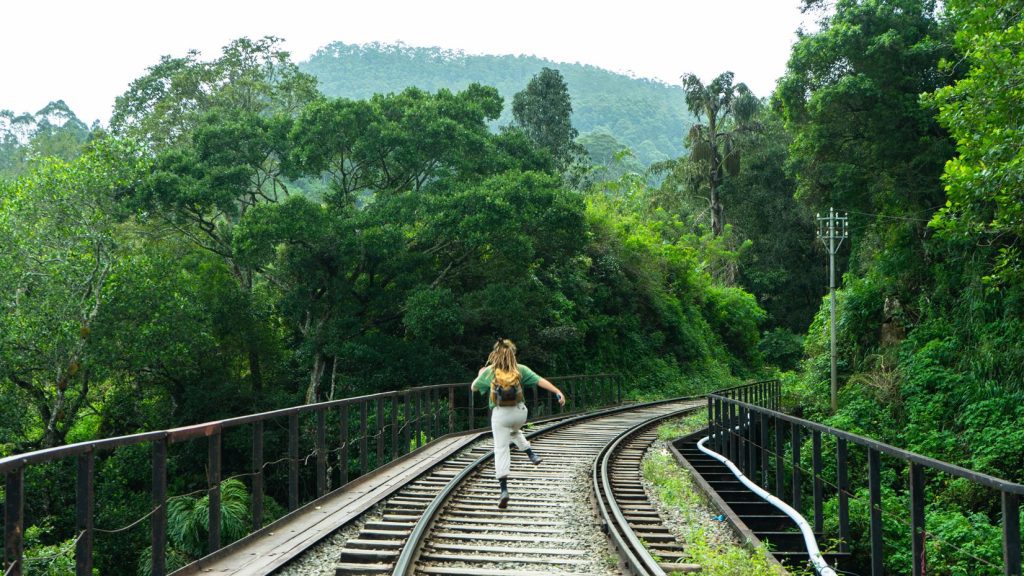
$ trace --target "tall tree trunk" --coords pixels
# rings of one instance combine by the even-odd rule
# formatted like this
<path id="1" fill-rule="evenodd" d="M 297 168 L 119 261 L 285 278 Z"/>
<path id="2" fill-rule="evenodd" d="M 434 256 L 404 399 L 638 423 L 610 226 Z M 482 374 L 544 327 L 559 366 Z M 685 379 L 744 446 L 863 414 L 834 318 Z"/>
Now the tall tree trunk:
<path id="1" fill-rule="evenodd" d="M 718 196 L 716 187 L 712 183 L 711 194 L 711 207 L 712 227 L 713 235 L 717 237 L 722 235 L 724 230 L 724 207 Z"/>
<path id="2" fill-rule="evenodd" d="M 322 377 L 326 367 L 326 362 L 324 356 L 319 350 L 314 353 L 310 379 L 305 398 L 305 404 L 311 404 L 316 402 Z"/>
<path id="3" fill-rule="evenodd" d="M 721 236 L 724 230 L 723 214 L 724 209 L 718 194 L 718 187 L 720 179 L 722 159 L 719 157 L 718 146 L 717 119 L 717 108 L 710 110 L 709 119 L 709 143 L 710 147 L 709 170 L 709 180 L 712 226 L 712 232 L 715 237 Z"/>
<path id="4" fill-rule="evenodd" d="M 336 383 L 337 363 L 337 357 L 336 355 L 332 357 L 332 368 L 330 392 L 327 400 L 335 400 Z"/>

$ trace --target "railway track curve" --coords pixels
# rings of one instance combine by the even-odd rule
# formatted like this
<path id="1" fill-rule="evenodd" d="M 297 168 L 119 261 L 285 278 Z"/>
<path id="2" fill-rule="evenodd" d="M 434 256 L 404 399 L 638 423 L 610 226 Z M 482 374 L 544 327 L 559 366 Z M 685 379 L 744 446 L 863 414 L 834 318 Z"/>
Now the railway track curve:
<path id="1" fill-rule="evenodd" d="M 623 432 L 601 450 L 593 464 L 592 479 L 596 505 L 610 539 L 622 559 L 622 568 L 636 576 L 664 576 L 668 573 L 685 573 L 700 572 L 701 566 L 687 562 L 685 546 L 678 541 L 673 531 L 665 526 L 656 506 L 650 501 L 642 482 L 642 461 L 645 453 L 658 437 L 658 425 L 665 420 L 692 412 L 696 409 L 688 407 L 639 424 Z"/>
<path id="2" fill-rule="evenodd" d="M 572 513 L 580 507 L 580 502 L 566 502 L 560 495 L 571 492 L 573 485 L 588 484 L 594 458 L 623 433 L 641 424 L 650 425 L 667 417 L 703 405 L 688 399 L 677 399 L 627 408 L 621 408 L 562 421 L 528 435 L 544 462 L 534 469 L 523 454 L 514 453 L 514 471 L 509 483 L 512 498 L 506 510 L 496 508 L 497 487 L 493 475 L 493 457 L 488 453 L 453 477 L 423 510 L 392 565 L 378 564 L 379 572 L 357 572 L 362 574 L 516 576 L 538 576 L 542 574 L 617 574 L 619 561 L 601 553 L 607 546 L 602 535 L 598 542 L 586 536 L 602 528 L 588 506 L 589 530 L 582 530 L 571 522 Z"/>

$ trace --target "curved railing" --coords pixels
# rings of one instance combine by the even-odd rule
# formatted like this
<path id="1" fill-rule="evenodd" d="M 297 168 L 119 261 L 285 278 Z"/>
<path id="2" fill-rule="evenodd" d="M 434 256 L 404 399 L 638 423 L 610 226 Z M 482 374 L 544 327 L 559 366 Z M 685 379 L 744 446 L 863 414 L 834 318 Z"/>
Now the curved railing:
<path id="1" fill-rule="evenodd" d="M 857 492 L 849 485 L 850 446 L 863 448 L 868 470 L 869 517 L 872 575 L 881 576 L 883 572 L 882 493 L 882 456 L 886 456 L 898 470 L 907 470 L 910 511 L 912 574 L 923 574 L 926 566 L 925 500 L 926 472 L 936 482 L 946 481 L 942 476 L 962 479 L 997 492 L 1002 504 L 1003 571 L 1006 576 L 1021 576 L 1020 499 L 1024 492 L 1024 486 L 905 450 L 852 433 L 778 412 L 779 384 L 760 382 L 714 393 L 708 395 L 709 436 L 714 450 L 736 464 L 743 474 L 799 511 L 803 511 L 803 499 L 807 487 L 804 475 L 810 475 L 810 494 L 813 500 L 808 515 L 813 516 L 814 532 L 821 532 L 824 525 L 823 507 L 827 483 L 837 502 L 837 539 L 840 552 L 848 552 L 851 540 L 849 499 Z M 823 477 L 823 442 L 826 438 L 835 451 L 835 477 Z M 811 453 L 811 471 L 803 469 L 801 454 L 809 438 Z"/>
<path id="2" fill-rule="evenodd" d="M 92 574 L 95 529 L 95 472 L 97 455 L 131 446 L 150 446 L 152 510 L 139 521 L 150 518 L 151 576 L 166 575 L 168 479 L 168 449 L 173 445 L 206 438 L 205 479 L 192 484 L 209 497 L 207 554 L 221 549 L 221 483 L 225 480 L 223 451 L 225 434 L 232 434 L 232 446 L 251 444 L 250 464 L 229 477 L 249 479 L 252 525 L 254 532 L 264 525 L 263 497 L 267 489 L 265 468 L 287 461 L 287 489 L 276 491 L 286 495 L 289 512 L 300 508 L 305 491 L 308 501 L 325 495 L 333 484 L 339 487 L 401 457 L 439 436 L 467 431 L 486 424 L 487 402 L 469 390 L 469 382 L 410 388 L 281 409 L 176 428 L 72 444 L 0 458 L 0 471 L 5 477 L 3 576 L 19 576 L 24 573 L 25 489 L 26 468 L 76 458 L 75 533 L 76 574 Z M 619 402 L 622 397 L 620 377 L 611 373 L 548 378 L 566 392 L 574 413 Z M 527 399 L 533 420 L 563 412 L 551 395 L 533 388 Z M 269 462 L 264 453 L 268 437 L 272 446 L 287 445 L 287 456 Z M 304 438 L 313 448 L 301 458 L 300 445 Z M 287 432 L 282 435 L 281 420 L 287 420 Z M 335 437 L 329 444 L 327 437 L 328 428 Z M 328 468 L 332 456 L 336 466 Z M 311 460 L 314 470 L 306 471 Z M 268 423 L 277 427 L 265 430 Z"/>

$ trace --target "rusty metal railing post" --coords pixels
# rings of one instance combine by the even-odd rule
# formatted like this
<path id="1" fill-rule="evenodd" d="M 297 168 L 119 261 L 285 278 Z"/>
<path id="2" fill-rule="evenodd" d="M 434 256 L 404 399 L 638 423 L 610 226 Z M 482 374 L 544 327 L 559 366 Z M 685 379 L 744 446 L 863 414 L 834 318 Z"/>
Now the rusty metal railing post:
<path id="1" fill-rule="evenodd" d="M 410 452 L 410 446 L 413 435 L 412 428 L 412 410 L 411 393 L 405 392 L 403 395 L 404 424 L 402 438 L 403 436 L 403 443 L 402 454 Z"/>
<path id="2" fill-rule="evenodd" d="M 924 467 L 918 464 L 911 463 L 909 477 L 911 509 L 911 524 L 912 576 L 921 576 L 925 575 L 926 557 L 925 539 L 926 535 L 925 526 L 925 501 L 924 492 L 925 486 Z"/>
<path id="3" fill-rule="evenodd" d="M 317 456 L 316 459 L 316 494 L 318 498 L 323 496 L 326 492 L 326 469 L 327 465 L 326 444 L 326 416 L 324 408 L 316 410 L 316 425 L 315 448 Z"/>
<path id="4" fill-rule="evenodd" d="M 436 400 L 438 393 L 435 389 L 429 389 L 427 392 L 427 405 L 429 412 L 428 425 L 429 423 L 428 441 L 431 441 L 438 436 L 438 423 L 437 404 Z"/>
<path id="5" fill-rule="evenodd" d="M 839 551 L 844 553 L 849 552 L 850 545 L 849 493 L 847 440 L 840 437 L 837 441 L 837 486 L 839 530 Z"/>
<path id="6" fill-rule="evenodd" d="M 775 427 L 774 435 L 775 461 L 775 495 L 781 499 L 784 497 L 784 477 L 785 473 L 784 452 L 784 423 L 777 417 L 773 418 Z"/>
<path id="7" fill-rule="evenodd" d="M 391 458 L 395 459 L 405 453 L 404 449 L 400 444 L 400 439 L 398 419 L 400 395 L 396 393 L 391 398 L 390 424 L 391 436 Z"/>
<path id="8" fill-rule="evenodd" d="M 715 400 L 710 394 L 707 398 L 707 420 L 712 440 L 712 446 L 714 446 L 714 427 L 713 429 L 714 418 L 713 411 Z"/>
<path id="9" fill-rule="evenodd" d="M 209 514 L 208 537 L 209 553 L 219 550 L 221 546 L 221 518 L 222 514 L 221 507 L 221 458 L 222 454 L 221 447 L 221 430 L 219 429 L 209 436 L 208 443 L 209 468 L 208 489 Z"/>
<path id="10" fill-rule="evenodd" d="M 23 572 L 24 538 L 24 468 L 20 467 L 7 473 L 5 487 L 5 505 L 4 514 L 5 538 L 4 555 L 6 564 L 5 576 L 21 576 Z"/>
<path id="11" fill-rule="evenodd" d="M 715 415 L 717 446 L 717 451 L 724 454 L 727 441 L 725 434 L 725 425 L 724 404 L 721 398 L 715 397 Z"/>
<path id="12" fill-rule="evenodd" d="M 375 469 L 383 465 L 384 461 L 384 398 L 377 398 L 376 403 L 376 456 Z"/>
<path id="13" fill-rule="evenodd" d="M 747 420 L 748 410 L 742 406 L 737 406 L 737 425 L 740 429 L 736 431 L 737 437 L 737 447 L 738 451 L 737 455 L 740 470 L 747 476 L 750 474 L 748 457 L 748 447 L 746 442 Z"/>
<path id="14" fill-rule="evenodd" d="M 349 474 L 348 470 L 349 466 L 349 404 L 344 404 L 339 407 L 339 440 L 340 444 L 339 451 L 340 486 L 346 485 L 349 480 Z"/>
<path id="15" fill-rule="evenodd" d="M 359 472 L 359 476 L 365 475 L 368 471 L 368 440 L 367 436 L 368 428 L 368 403 L 365 399 L 360 402 L 360 420 L 359 459 L 360 463 Z"/>
<path id="16" fill-rule="evenodd" d="M 764 489 L 768 490 L 769 486 L 768 472 L 769 468 L 769 415 L 762 413 L 760 416 L 760 425 L 761 431 L 760 435 L 761 449 L 760 459 L 761 467 L 761 480 L 760 484 Z"/>
<path id="17" fill-rule="evenodd" d="M 295 511 L 299 506 L 299 422 L 297 413 L 292 413 L 288 415 L 288 458 L 289 462 L 288 473 L 288 511 Z"/>
<path id="18" fill-rule="evenodd" d="M 868 448 L 870 519 L 871 561 L 871 576 L 884 576 L 883 559 L 884 561 L 883 538 L 882 511 L 880 467 L 880 453 L 872 448 Z"/>
<path id="19" fill-rule="evenodd" d="M 152 445 L 152 481 L 151 485 L 152 501 L 155 511 L 151 519 L 151 570 L 152 576 L 164 576 L 166 572 L 167 511 L 167 470 L 166 466 L 168 440 L 155 440 Z"/>
<path id="20" fill-rule="evenodd" d="M 94 526 L 93 521 L 95 499 L 94 488 L 94 452 L 90 450 L 77 456 L 76 501 L 76 531 L 79 535 L 75 553 L 76 565 L 76 576 L 92 576 L 92 568 L 93 530 Z"/>
<path id="21" fill-rule="evenodd" d="M 760 453 L 759 446 L 761 442 L 759 438 L 760 430 L 759 422 L 762 415 L 760 412 L 750 411 L 748 425 L 748 461 L 750 465 L 750 471 L 749 476 L 754 483 L 759 473 L 759 457 Z"/>
<path id="22" fill-rule="evenodd" d="M 729 459 L 735 461 L 738 453 L 737 438 L 735 429 L 738 422 L 738 413 L 737 406 L 730 401 L 727 405 L 728 416 L 727 419 L 727 435 L 729 439 L 728 450 Z"/>
<path id="23" fill-rule="evenodd" d="M 792 448 L 792 454 L 791 487 L 792 497 L 791 502 L 794 509 L 801 512 L 802 504 L 802 493 L 801 458 L 802 430 L 799 425 L 793 424 L 791 428 L 792 436 L 791 440 Z"/>
<path id="24" fill-rule="evenodd" d="M 448 397 L 449 401 L 448 422 L 448 427 L 447 432 L 450 433 L 454 432 L 455 428 L 455 385 L 449 387 L 449 393 Z"/>
<path id="25" fill-rule="evenodd" d="M 264 477 L 263 470 L 264 461 L 263 446 L 263 420 L 253 422 L 252 433 L 252 486 L 251 509 L 253 532 L 262 528 L 263 518 Z"/>
<path id="26" fill-rule="evenodd" d="M 423 419 L 423 401 L 421 393 L 414 393 L 415 401 L 415 428 L 414 426 L 415 441 L 416 449 L 420 448 L 422 444 Z"/>
<path id="27" fill-rule="evenodd" d="M 1021 576 L 1021 560 L 1020 509 L 1020 496 L 1003 490 L 1001 499 L 1003 522 L 1003 544 L 1004 572 L 1005 576 Z"/>
<path id="28" fill-rule="evenodd" d="M 822 470 L 823 466 L 822 459 L 822 437 L 820 431 L 814 430 L 812 433 L 812 460 L 813 494 L 814 528 L 817 532 L 823 532 L 823 491 Z"/>

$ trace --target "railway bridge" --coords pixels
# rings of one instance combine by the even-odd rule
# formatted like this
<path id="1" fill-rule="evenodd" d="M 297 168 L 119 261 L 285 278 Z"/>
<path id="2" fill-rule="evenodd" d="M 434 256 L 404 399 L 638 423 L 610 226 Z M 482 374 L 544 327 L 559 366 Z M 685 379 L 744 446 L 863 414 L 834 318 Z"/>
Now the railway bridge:
<path id="1" fill-rule="evenodd" d="M 695 412 L 707 417 L 707 428 L 672 442 L 671 452 L 748 546 L 766 545 L 778 574 L 795 569 L 826 574 L 856 569 L 882 576 L 886 550 L 882 514 L 907 515 L 913 575 L 928 574 L 925 513 L 928 483 L 957 479 L 991 492 L 1001 507 L 1002 566 L 979 566 L 979 572 L 1021 576 L 1019 503 L 1024 487 L 783 413 L 778 381 L 763 381 L 702 396 L 641 403 L 623 401 L 621 376 L 601 374 L 551 378 L 574 399 L 572 411 L 562 411 L 546 392 L 532 390 L 528 437 L 545 462 L 533 468 L 523 455 L 515 452 L 509 509 L 498 511 L 486 407 L 475 399 L 467 383 L 427 386 L 295 407 L 173 429 L 79 443 L 0 459 L 0 474 L 4 474 L 4 576 L 38 573 L 24 553 L 26 514 L 26 469 L 59 465 L 75 473 L 75 574 L 92 575 L 95 538 L 108 531 L 96 527 L 96 462 L 114 450 L 148 450 L 152 511 L 120 530 L 148 530 L 150 546 L 143 571 L 154 576 L 202 574 L 256 575 L 279 572 L 329 538 L 343 533 L 331 560 L 334 574 L 533 576 L 548 574 L 617 574 L 658 575 L 702 572 L 641 483 L 641 461 L 661 422 Z M 207 498 L 207 555 L 181 567 L 168 559 L 168 508 L 181 491 Z M 252 522 L 248 534 L 229 542 L 222 532 L 222 490 L 229 479 L 248 491 Z M 882 510 L 882 471 L 887 467 L 905 480 L 908 510 Z M 851 518 L 851 505 L 866 488 L 851 483 L 851 467 L 866 465 L 867 519 Z M 268 495 L 287 503 L 287 512 L 271 520 L 263 506 Z"/>

